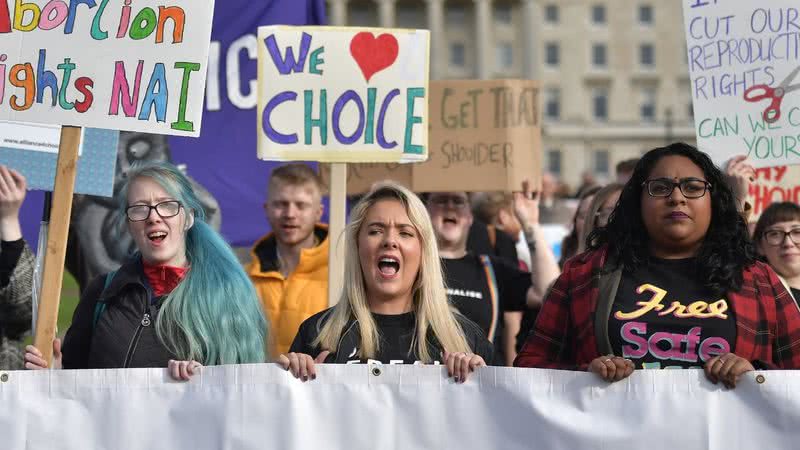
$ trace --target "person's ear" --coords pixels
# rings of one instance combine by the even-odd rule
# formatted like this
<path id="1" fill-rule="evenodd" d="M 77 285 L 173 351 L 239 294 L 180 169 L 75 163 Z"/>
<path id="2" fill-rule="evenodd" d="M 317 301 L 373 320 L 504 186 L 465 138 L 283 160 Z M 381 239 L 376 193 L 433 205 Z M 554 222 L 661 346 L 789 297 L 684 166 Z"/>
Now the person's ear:
<path id="1" fill-rule="evenodd" d="M 186 218 L 184 226 L 184 230 L 187 231 L 193 226 L 194 222 L 194 212 L 192 211 L 187 211 Z"/>
<path id="2" fill-rule="evenodd" d="M 324 209 L 324 204 L 320 201 L 318 204 L 318 208 L 316 216 L 316 221 L 317 223 L 321 222 L 322 217 L 324 213 L 325 207 Z"/>

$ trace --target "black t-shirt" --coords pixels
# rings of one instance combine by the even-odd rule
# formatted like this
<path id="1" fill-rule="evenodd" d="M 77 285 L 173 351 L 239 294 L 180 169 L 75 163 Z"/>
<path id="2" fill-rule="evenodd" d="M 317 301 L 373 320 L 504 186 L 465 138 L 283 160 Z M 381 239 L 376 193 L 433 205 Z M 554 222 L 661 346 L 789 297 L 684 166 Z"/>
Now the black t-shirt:
<path id="1" fill-rule="evenodd" d="M 385 315 L 372 313 L 380 339 L 379 349 L 376 357 L 370 360 L 363 360 L 358 356 L 360 345 L 359 328 L 354 322 L 344 331 L 340 339 L 338 353 L 331 354 L 326 359 L 326 363 L 362 363 L 379 362 L 385 364 L 417 364 L 420 359 L 414 350 L 412 345 L 416 332 L 416 318 L 414 312 L 395 315 Z M 303 322 L 290 348 L 290 352 L 304 353 L 316 358 L 322 350 L 314 344 L 319 332 L 329 318 L 331 309 L 316 314 Z M 469 346 L 473 353 L 480 355 L 488 365 L 493 362 L 493 349 L 483 333 L 475 324 L 461 316 L 456 316 Z M 433 331 L 429 331 L 428 343 L 434 361 L 442 362 L 441 347 L 433 336 Z"/>
<path id="2" fill-rule="evenodd" d="M 790 288 L 791 293 L 797 303 L 800 304 L 800 289 L 794 288 Z"/>
<path id="3" fill-rule="evenodd" d="M 614 354 L 631 359 L 638 368 L 676 368 L 703 367 L 706 361 L 717 355 L 735 351 L 736 327 L 734 314 L 726 298 L 713 297 L 697 276 L 696 259 L 663 260 L 654 258 L 647 266 L 623 272 L 609 320 L 609 335 Z"/>
<path id="4" fill-rule="evenodd" d="M 442 258 L 445 280 L 450 301 L 461 313 L 479 326 L 491 341 L 495 342 L 503 313 L 509 311 L 525 311 L 527 292 L 532 283 L 530 273 L 523 272 L 502 259 L 489 257 L 494 277 L 489 273 L 480 256 L 469 253 L 462 258 L 452 259 Z"/>

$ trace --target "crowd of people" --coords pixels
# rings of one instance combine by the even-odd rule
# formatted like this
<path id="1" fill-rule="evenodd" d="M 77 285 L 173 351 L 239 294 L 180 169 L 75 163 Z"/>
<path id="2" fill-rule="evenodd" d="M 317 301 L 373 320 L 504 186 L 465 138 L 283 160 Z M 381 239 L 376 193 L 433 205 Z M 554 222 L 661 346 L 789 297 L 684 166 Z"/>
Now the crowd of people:
<path id="1" fill-rule="evenodd" d="M 734 387 L 742 374 L 755 369 L 800 369 L 800 205 L 778 202 L 765 210 L 750 233 L 746 195 L 755 171 L 744 157 L 736 157 L 722 171 L 703 153 L 688 144 L 677 143 L 648 151 L 640 160 L 620 163 L 616 182 L 600 186 L 588 178 L 577 192 L 574 210 L 559 204 L 551 175 L 545 175 L 540 186 L 526 182 L 514 193 L 433 192 L 416 194 L 393 182 L 379 182 L 353 206 L 344 235 L 344 282 L 335 307 L 327 304 L 329 229 L 322 223 L 324 186 L 317 173 L 304 163 L 289 163 L 272 171 L 264 208 L 272 231 L 253 245 L 250 262 L 243 268 L 223 238 L 204 221 L 203 209 L 185 176 L 168 163 L 144 164 L 132 171 L 117 197 L 119 214 L 137 250 L 120 268 L 95 279 L 84 291 L 63 342 L 55 340 L 52 361 L 45 361 L 39 349 L 28 345 L 23 356 L 18 346 L 30 323 L 33 256 L 21 236 L 18 215 L 26 190 L 23 176 L 0 165 L 0 369 L 166 367 L 175 379 L 188 380 L 203 366 L 274 361 L 302 380 L 315 379 L 317 363 L 442 364 L 459 383 L 484 364 L 591 371 L 609 382 L 623 379 L 639 369 L 700 368 L 713 383 Z M 560 221 L 570 227 L 557 258 L 541 224 Z"/>

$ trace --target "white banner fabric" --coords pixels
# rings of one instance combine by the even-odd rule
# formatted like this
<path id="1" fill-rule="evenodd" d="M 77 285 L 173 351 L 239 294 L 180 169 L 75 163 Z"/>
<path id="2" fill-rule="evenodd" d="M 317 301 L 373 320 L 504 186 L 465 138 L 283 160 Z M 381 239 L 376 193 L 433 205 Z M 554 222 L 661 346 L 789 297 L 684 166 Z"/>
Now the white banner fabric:
<path id="1" fill-rule="evenodd" d="M 636 371 L 630 379 L 610 385 L 587 373 L 528 369 L 482 368 L 464 385 L 452 383 L 442 367 L 339 365 L 320 366 L 317 379 L 304 384 L 273 364 L 207 367 L 190 382 L 175 382 L 161 369 L 10 372 L 0 373 L 0 446 L 3 450 L 24 449 L 180 449 L 203 450 L 238 449 L 619 449 L 796 449 L 800 438 L 800 372 L 774 371 L 747 374 L 734 391 L 707 382 L 701 370 Z"/>

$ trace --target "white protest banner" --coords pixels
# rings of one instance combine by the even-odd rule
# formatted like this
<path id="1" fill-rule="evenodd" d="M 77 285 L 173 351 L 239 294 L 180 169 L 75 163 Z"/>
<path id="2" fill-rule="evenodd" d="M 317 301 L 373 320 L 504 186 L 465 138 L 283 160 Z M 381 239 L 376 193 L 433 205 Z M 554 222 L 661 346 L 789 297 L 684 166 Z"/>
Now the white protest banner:
<path id="1" fill-rule="evenodd" d="M 136 131 L 176 135 L 199 136 L 200 130 L 214 0 L 136 0 L 71 0 L 0 0 L 0 120 L 6 120 Z"/>
<path id="2" fill-rule="evenodd" d="M 755 167 L 800 164 L 800 7 L 797 0 L 724 1 L 710 0 L 683 0 L 684 21 L 688 51 L 688 59 L 698 147 L 719 164 L 738 154 L 747 154 Z"/>
<path id="3" fill-rule="evenodd" d="M 733 391 L 707 381 L 702 370 L 640 370 L 625 380 L 610 385 L 591 373 L 528 369 L 480 368 L 463 385 L 446 378 L 445 368 L 413 366 L 319 365 L 316 380 L 303 383 L 275 365 L 241 366 L 206 367 L 189 382 L 170 381 L 165 369 L 10 372 L 0 374 L 0 433 L 3 450 L 44 449 L 110 449 L 121 450 L 190 449 L 194 450 L 245 449 L 484 449 L 632 449 L 642 447 L 652 450 L 699 449 L 715 450 L 796 448 L 800 433 L 800 372 L 772 371 L 745 374 Z"/>
<path id="4" fill-rule="evenodd" d="M 258 28 L 258 157 L 267 160 L 309 160 L 325 162 L 397 162 L 424 161 L 428 154 L 428 64 L 429 32 L 425 30 L 409 30 L 365 28 L 307 27 L 268 26 Z"/>
<path id="5" fill-rule="evenodd" d="M 750 222 L 756 222 L 767 207 L 776 202 L 791 202 L 800 205 L 800 165 L 792 166 L 777 166 L 757 169 L 754 182 L 750 184 L 747 201 L 753 208 L 749 218 Z"/>

